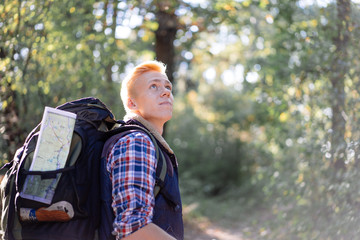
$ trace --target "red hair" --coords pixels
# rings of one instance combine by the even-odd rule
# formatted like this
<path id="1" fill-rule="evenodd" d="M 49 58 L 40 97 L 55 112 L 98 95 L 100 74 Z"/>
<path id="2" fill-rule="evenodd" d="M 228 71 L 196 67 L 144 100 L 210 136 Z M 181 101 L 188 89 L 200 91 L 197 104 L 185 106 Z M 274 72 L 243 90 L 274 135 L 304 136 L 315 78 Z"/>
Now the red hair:
<path id="1" fill-rule="evenodd" d="M 129 108 L 127 106 L 128 98 L 133 95 L 136 91 L 134 88 L 134 84 L 139 77 L 141 75 L 147 72 L 151 71 L 155 71 L 164 74 L 166 74 L 166 66 L 161 62 L 157 61 L 153 60 L 155 61 L 147 61 L 140 64 L 135 67 L 125 78 L 122 83 L 120 93 L 123 104 L 126 111 L 127 112 L 129 112 Z"/>

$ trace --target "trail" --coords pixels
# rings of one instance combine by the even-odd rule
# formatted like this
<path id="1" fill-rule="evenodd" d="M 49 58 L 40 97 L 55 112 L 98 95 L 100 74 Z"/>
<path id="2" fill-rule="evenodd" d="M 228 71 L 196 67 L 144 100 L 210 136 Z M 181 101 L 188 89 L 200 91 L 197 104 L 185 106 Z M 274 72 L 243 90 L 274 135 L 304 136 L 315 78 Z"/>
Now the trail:
<path id="1" fill-rule="evenodd" d="M 185 222 L 185 240 L 250 240 L 250 238 L 245 237 L 241 231 L 241 229 L 231 229 L 233 230 L 226 229 L 204 220 L 199 221 L 199 220 L 195 222 L 195 220 L 191 222 Z"/>
<path id="2" fill-rule="evenodd" d="M 269 239 L 273 239 L 272 237 L 274 233 L 269 228 L 269 223 L 273 221 L 274 216 L 270 210 L 261 208 L 245 214 L 237 215 L 237 217 L 232 217 L 233 220 L 228 219 L 219 216 L 216 220 L 211 220 L 204 216 L 193 216 L 191 213 L 196 206 L 195 204 L 184 207 L 183 215 L 184 213 L 185 231 L 185 240 L 246 240 Z M 286 231 L 276 233 L 277 239 L 287 239 Z"/>

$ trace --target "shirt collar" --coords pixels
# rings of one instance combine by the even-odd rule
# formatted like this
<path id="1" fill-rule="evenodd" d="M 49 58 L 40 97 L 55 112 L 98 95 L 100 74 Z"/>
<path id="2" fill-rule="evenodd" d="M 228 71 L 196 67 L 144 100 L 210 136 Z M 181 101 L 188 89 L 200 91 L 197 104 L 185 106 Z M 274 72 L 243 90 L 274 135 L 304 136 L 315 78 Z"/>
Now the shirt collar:
<path id="1" fill-rule="evenodd" d="M 124 121 L 126 122 L 133 119 L 139 122 L 152 133 L 152 134 L 161 144 L 170 154 L 174 154 L 173 150 L 170 147 L 163 137 L 153 126 L 150 122 L 146 120 L 141 116 L 137 114 L 133 113 L 127 113 L 124 117 Z"/>

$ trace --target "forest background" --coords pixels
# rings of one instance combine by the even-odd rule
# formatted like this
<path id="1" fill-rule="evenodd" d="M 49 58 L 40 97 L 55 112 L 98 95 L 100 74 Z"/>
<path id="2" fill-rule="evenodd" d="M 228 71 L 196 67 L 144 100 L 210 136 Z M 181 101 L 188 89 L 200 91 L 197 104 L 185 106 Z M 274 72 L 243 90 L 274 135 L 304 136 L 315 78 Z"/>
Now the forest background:
<path id="1" fill-rule="evenodd" d="M 97 97 L 110 107 L 119 120 L 124 114 L 119 94 L 121 82 L 127 72 L 138 63 L 147 60 L 157 59 L 167 64 L 167 73 L 174 86 L 175 102 L 173 119 L 166 126 L 166 138 L 177 154 L 180 164 L 181 186 L 185 210 L 185 218 L 190 232 L 197 228 L 199 237 L 203 231 L 212 239 L 356 239 L 360 231 L 360 186 L 359 179 L 360 147 L 359 143 L 360 65 L 359 43 L 360 1 L 340 0 L 168 0 L 116 1 L 71 0 L 53 1 L 31 0 L 2 0 L 0 5 L 0 160 L 2 164 L 10 160 L 31 129 L 39 123 L 45 106 L 56 106 L 68 101 L 87 96 Z M 229 235 L 217 234 L 220 228 Z M 218 228 L 209 232 L 214 223 Z"/>

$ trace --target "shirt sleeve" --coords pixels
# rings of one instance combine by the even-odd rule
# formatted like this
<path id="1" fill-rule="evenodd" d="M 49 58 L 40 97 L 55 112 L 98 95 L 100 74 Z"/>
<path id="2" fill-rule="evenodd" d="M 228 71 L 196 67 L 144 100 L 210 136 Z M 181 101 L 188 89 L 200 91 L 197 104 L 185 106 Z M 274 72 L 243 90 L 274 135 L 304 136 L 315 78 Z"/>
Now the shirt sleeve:
<path id="1" fill-rule="evenodd" d="M 118 239 L 123 238 L 152 222 L 153 212 L 155 201 L 153 190 L 155 185 L 156 165 L 155 147 L 150 139 L 146 134 L 140 132 L 136 132 L 127 135 L 119 139 L 115 144 L 109 154 L 107 160 L 107 170 L 109 171 L 112 184 L 112 207 L 115 214 L 114 228 L 114 232 Z"/>

